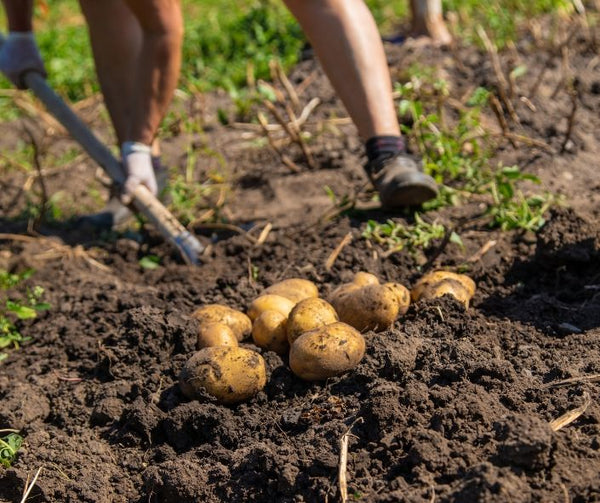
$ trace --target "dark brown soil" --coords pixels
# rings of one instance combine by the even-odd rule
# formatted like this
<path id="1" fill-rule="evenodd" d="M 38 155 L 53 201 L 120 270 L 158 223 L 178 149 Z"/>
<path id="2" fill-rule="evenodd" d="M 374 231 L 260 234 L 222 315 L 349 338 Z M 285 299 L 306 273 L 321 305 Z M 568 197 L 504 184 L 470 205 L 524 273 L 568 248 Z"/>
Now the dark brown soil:
<path id="1" fill-rule="evenodd" d="M 332 203 L 323 187 L 330 186 L 338 197 L 358 192 L 364 184 L 360 142 L 348 120 L 329 125 L 310 143 L 320 168 L 310 171 L 293 145 L 284 148 L 303 170 L 293 174 L 267 146 L 258 147 L 247 139 L 249 130 L 218 125 L 216 108 L 231 106 L 221 94 L 205 96 L 199 113 L 204 132 L 196 138 L 202 169 L 211 170 L 217 160 L 203 153 L 210 149 L 223 155 L 236 183 L 223 213 L 251 235 L 197 226 L 196 231 L 209 250 L 201 267 L 184 266 L 152 231 L 99 238 L 83 235 L 68 224 L 41 228 L 53 240 L 2 238 L 0 266 L 17 271 L 32 266 L 36 272 L 16 293 L 32 285 L 44 286 L 51 309 L 34 320 L 18 323 L 30 340 L 0 365 L 0 428 L 18 428 L 26 439 L 12 468 L 0 471 L 0 501 L 20 501 L 26 482 L 43 466 L 29 501 L 43 502 L 323 502 L 339 500 L 337 475 L 341 436 L 352 426 L 347 471 L 349 501 L 384 502 L 600 501 L 600 412 L 597 381 L 583 377 L 600 375 L 600 181 L 597 164 L 600 153 L 600 66 L 593 40 L 583 32 L 572 41 L 567 67 L 577 79 L 578 107 L 569 141 L 563 150 L 572 104 L 560 56 L 553 56 L 535 93 L 529 94 L 550 52 L 527 37 L 516 50 L 501 54 L 503 65 L 526 64 L 513 101 L 523 127 L 514 131 L 547 144 L 548 148 L 504 141 L 493 162 L 515 163 L 542 178 L 545 188 L 565 195 L 565 205 L 552 211 L 539 234 L 490 230 L 480 218 L 477 205 L 443 209 L 436 215 L 446 223 L 460 220 L 464 249 L 438 242 L 423 256 L 405 252 L 384 256 L 383 250 L 360 238 L 366 219 L 402 218 L 371 209 L 322 220 Z M 177 374 L 194 348 L 197 325 L 189 316 L 195 307 L 216 301 L 243 310 L 264 287 L 288 276 L 313 279 L 324 296 L 359 269 L 411 286 L 427 267 L 458 268 L 466 263 L 478 287 L 470 310 L 450 298 L 414 305 L 389 331 L 366 334 L 367 354 L 356 370 L 325 383 L 307 384 L 291 374 L 285 358 L 263 351 L 269 377 L 266 389 L 249 402 L 228 408 L 208 400 L 186 401 L 177 389 Z M 451 96 L 459 100 L 478 85 L 494 88 L 496 80 L 488 55 L 469 48 L 451 52 L 408 45 L 387 48 L 394 72 L 416 61 L 439 67 L 451 84 Z M 82 212 L 99 204 L 90 197 L 90 187 L 97 187 L 90 160 L 80 158 L 68 171 L 46 175 L 47 192 L 69 194 Z M 26 234 L 26 225 L 16 217 L 26 204 L 25 176 L 13 171 L 2 179 L 0 231 Z M 318 95 L 323 102 L 314 117 L 346 116 L 314 61 L 304 61 L 291 75 L 295 84 L 314 78 L 301 96 L 304 102 Z M 165 157 L 175 166 L 185 166 L 185 149 L 193 140 L 174 128 L 164 141 Z M 549 422 L 587 402 L 591 403 L 574 422 L 555 432 Z M 328 272 L 324 263 L 347 233 L 354 237 Z M 137 261 L 147 253 L 161 256 L 162 266 L 155 270 L 142 269 Z M 1 125 L 4 150 L 17 140 L 15 124 Z M 48 149 L 59 151 L 74 145 L 58 135 Z M 263 245 L 254 242 L 269 221 L 274 226 Z M 466 261 L 491 240 L 496 243 L 477 260 Z M 488 109 L 484 121 L 498 130 L 495 116 Z M 61 241 L 84 248 L 56 248 Z M 560 387 L 551 384 L 578 377 Z"/>

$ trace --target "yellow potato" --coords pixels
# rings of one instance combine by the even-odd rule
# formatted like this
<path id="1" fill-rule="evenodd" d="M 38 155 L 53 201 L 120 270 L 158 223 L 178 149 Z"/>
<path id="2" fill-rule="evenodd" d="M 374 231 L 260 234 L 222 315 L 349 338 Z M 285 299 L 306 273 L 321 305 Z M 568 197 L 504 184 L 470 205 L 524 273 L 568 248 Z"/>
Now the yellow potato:
<path id="1" fill-rule="evenodd" d="M 285 297 L 296 303 L 307 298 L 318 297 L 319 295 L 318 289 L 314 283 L 308 280 L 299 278 L 290 278 L 272 285 L 265 290 L 263 294 L 273 294 Z"/>
<path id="2" fill-rule="evenodd" d="M 248 316 L 253 322 L 262 312 L 272 310 L 279 312 L 287 318 L 290 312 L 295 305 L 295 303 L 289 299 L 279 295 L 271 294 L 266 294 L 254 299 L 250 305 L 248 311 Z"/>
<path id="3" fill-rule="evenodd" d="M 331 302 L 337 313 L 340 320 L 350 325 L 361 332 L 372 330 L 381 332 L 391 326 L 398 317 L 407 311 L 410 301 L 410 294 L 405 287 L 397 283 L 387 283 L 383 285 L 371 283 L 357 288 L 346 288 L 342 287 L 333 292 Z"/>
<path id="4" fill-rule="evenodd" d="M 216 304 L 210 304 L 201 307 L 192 314 L 193 317 L 199 320 L 201 325 L 212 323 L 221 323 L 227 325 L 234 333 L 238 341 L 241 341 L 251 334 L 252 327 L 252 321 L 243 313 L 227 306 Z"/>
<path id="5" fill-rule="evenodd" d="M 415 285 L 411 291 L 411 296 L 414 302 L 415 301 L 419 300 L 424 289 L 443 280 L 450 279 L 461 283 L 469 295 L 469 299 L 473 297 L 476 287 L 475 282 L 469 277 L 463 274 L 459 274 L 447 271 L 434 271 L 423 276 Z"/>
<path id="6" fill-rule="evenodd" d="M 196 399 L 201 397 L 204 391 L 216 398 L 219 403 L 228 404 L 236 403 L 251 398 L 264 388 L 266 381 L 266 369 L 264 360 L 260 354 L 244 348 L 220 346 L 204 348 L 194 354 L 186 363 L 179 376 L 179 385 L 183 394 L 190 399 Z"/>
<path id="7" fill-rule="evenodd" d="M 464 284 L 454 279 L 448 278 L 428 285 L 423 288 L 420 295 L 419 300 L 437 298 L 447 294 L 451 295 L 463 304 L 467 309 L 468 307 L 472 296 L 467 288 Z"/>
<path id="8" fill-rule="evenodd" d="M 285 354 L 289 350 L 289 346 L 286 329 L 287 317 L 276 311 L 264 311 L 255 319 L 252 331 L 252 336 L 255 344 L 264 349 L 273 351 L 281 355 Z"/>
<path id="9" fill-rule="evenodd" d="M 296 305 L 290 313 L 287 322 L 287 337 L 290 345 L 303 333 L 325 325 L 337 322 L 339 318 L 333 306 L 326 301 L 320 298 L 307 298 Z"/>
<path id="10" fill-rule="evenodd" d="M 379 280 L 376 276 L 372 274 L 367 272 L 360 271 L 356 273 L 352 283 L 358 286 L 365 286 L 371 284 L 380 284 Z"/>
<path id="11" fill-rule="evenodd" d="M 200 326 L 197 346 L 199 350 L 205 347 L 218 346 L 225 346 L 238 347 L 238 340 L 236 336 L 229 326 L 222 323 L 207 323 Z"/>
<path id="12" fill-rule="evenodd" d="M 365 340 L 359 332 L 347 324 L 341 322 L 337 322 L 332 324 L 320 327 L 305 333 L 298 337 L 291 346 L 289 358 L 289 363 L 293 373 L 305 380 L 321 380 L 340 375 L 356 366 L 364 356 L 365 348 Z"/>

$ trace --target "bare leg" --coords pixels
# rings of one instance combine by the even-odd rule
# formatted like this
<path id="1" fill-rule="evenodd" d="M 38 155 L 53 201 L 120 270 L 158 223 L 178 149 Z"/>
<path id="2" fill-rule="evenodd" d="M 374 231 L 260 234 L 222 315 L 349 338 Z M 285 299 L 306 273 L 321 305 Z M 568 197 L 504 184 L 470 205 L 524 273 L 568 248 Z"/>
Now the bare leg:
<path id="1" fill-rule="evenodd" d="M 109 112 L 120 144 L 126 141 L 133 141 L 151 145 L 159 125 L 167 110 L 177 83 L 181 61 L 181 49 L 183 29 L 179 0 L 79 0 L 89 26 L 91 40 L 98 76 Z"/>
<path id="2" fill-rule="evenodd" d="M 377 27 L 371 13 L 362 0 L 285 0 L 287 6 L 298 20 L 310 41 L 325 71 L 363 138 L 385 135 L 401 135 L 392 96 L 391 79 L 383 47 Z"/>
<path id="3" fill-rule="evenodd" d="M 119 145 L 128 139 L 133 106 L 135 71 L 141 51 L 142 41 L 142 31 L 135 17 L 122 0 L 80 0 L 80 4 L 88 25 L 90 38 L 98 77 L 106 105 L 110 115 Z"/>
<path id="4" fill-rule="evenodd" d="M 33 31 L 32 18 L 33 20 L 33 0 L 2 0 L 2 1 L 8 22 L 8 31 Z"/>
<path id="5" fill-rule="evenodd" d="M 441 0 L 411 0 L 412 21 L 411 32 L 411 36 L 423 36 L 430 37 L 433 42 L 439 45 L 447 45 L 452 42 L 452 38 L 446 26 L 443 18 Z"/>

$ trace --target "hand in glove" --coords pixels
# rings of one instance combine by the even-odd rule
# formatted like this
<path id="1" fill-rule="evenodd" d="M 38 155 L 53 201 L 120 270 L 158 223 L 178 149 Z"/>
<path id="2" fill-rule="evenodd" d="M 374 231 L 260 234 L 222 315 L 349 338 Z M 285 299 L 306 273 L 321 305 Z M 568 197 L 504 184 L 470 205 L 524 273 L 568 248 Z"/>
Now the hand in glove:
<path id="1" fill-rule="evenodd" d="M 40 73 L 44 78 L 47 76 L 44 65 L 32 32 L 10 32 L 3 45 L 0 51 L 0 69 L 15 86 L 20 89 L 25 89 L 26 85 L 23 79 L 26 72 L 33 71 Z"/>
<path id="2" fill-rule="evenodd" d="M 123 190 L 122 200 L 124 204 L 129 204 L 132 198 L 132 194 L 139 185 L 144 185 L 149 189 L 152 194 L 157 195 L 158 190 L 157 183 L 152 163 L 151 150 L 151 146 L 136 142 L 124 142 L 122 146 L 122 156 L 123 164 L 126 174 L 126 179 L 124 183 Z"/>

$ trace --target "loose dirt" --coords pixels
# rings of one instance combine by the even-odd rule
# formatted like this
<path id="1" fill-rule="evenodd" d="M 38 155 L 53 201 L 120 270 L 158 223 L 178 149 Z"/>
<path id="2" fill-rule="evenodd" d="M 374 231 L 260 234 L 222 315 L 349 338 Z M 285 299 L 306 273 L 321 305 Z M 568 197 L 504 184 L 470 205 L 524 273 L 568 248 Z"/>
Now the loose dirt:
<path id="1" fill-rule="evenodd" d="M 381 249 L 360 237 L 366 221 L 394 217 L 376 209 L 333 215 L 326 185 L 339 197 L 359 193 L 366 184 L 357 134 L 314 60 L 303 61 L 290 76 L 304 103 L 317 96 L 322 100 L 306 128 L 321 128 L 310 145 L 318 168 L 310 171 L 296 146 L 283 148 L 302 170 L 294 174 L 267 145 L 257 146 L 255 129 L 219 125 L 218 108 L 234 115 L 234 106 L 220 94 L 205 96 L 200 108 L 203 130 L 197 141 L 207 173 L 219 163 L 205 151 L 221 152 L 235 184 L 223 211 L 242 231 L 195 226 L 196 233 L 209 249 L 200 267 L 184 266 L 153 232 L 90 237 L 68 224 L 41 228 L 48 240 L 1 238 L 0 266 L 11 270 L 36 269 L 24 286 L 42 285 L 51 309 L 34 320 L 18 323 L 30 340 L 0 365 L 0 428 L 18 428 L 26 439 L 12 468 L 0 470 L 0 501 L 19 501 L 28 480 L 43 467 L 29 501 L 48 502 L 325 502 L 338 500 L 337 468 L 341 438 L 356 419 L 349 442 L 347 478 L 350 501 L 384 502 L 600 501 L 600 407 L 598 403 L 600 364 L 600 182 L 597 165 L 600 154 L 600 71 L 595 38 L 583 32 L 573 38 L 566 65 L 528 35 L 519 46 L 500 55 L 503 66 L 525 65 L 528 73 L 517 80 L 513 102 L 521 124 L 513 130 L 540 143 L 533 145 L 504 141 L 493 162 L 514 163 L 542 178 L 544 188 L 565 195 L 565 204 L 553 210 L 539 234 L 492 230 L 482 223 L 478 204 L 440 210 L 434 215 L 449 225 L 460 220 L 464 248 L 438 242 L 423 256 L 403 252 L 384 257 Z M 466 263 L 478 288 L 469 311 L 450 298 L 414 305 L 391 329 L 379 334 L 367 333 L 367 355 L 354 371 L 321 384 L 304 383 L 291 373 L 284 358 L 265 351 L 269 379 L 265 390 L 249 402 L 230 407 L 184 399 L 177 389 L 177 374 L 194 348 L 197 325 L 188 315 L 201 304 L 219 302 L 243 310 L 264 287 L 289 276 L 313 279 L 324 296 L 359 269 L 411 287 L 425 268 L 456 268 Z M 459 101 L 478 85 L 492 87 L 497 83 L 488 54 L 473 49 L 443 50 L 409 45 L 386 48 L 396 76 L 414 62 L 435 66 L 451 84 L 450 95 Z M 68 194 L 83 208 L 99 207 L 90 190 L 98 187 L 91 161 L 80 157 L 66 171 L 46 174 L 47 192 Z M 26 205 L 24 183 L 38 183 L 14 171 L 2 177 L 0 231 L 25 234 L 26 225 L 16 217 Z M 189 133 L 174 131 L 164 142 L 165 159 L 174 166 L 185 166 Z M 591 403 L 575 421 L 555 432 L 550 422 L 587 402 Z M 17 140 L 15 124 L 2 124 L 0 140 L 5 151 Z M 567 77 L 576 76 L 577 108 L 572 132 L 567 131 L 573 103 Z M 328 271 L 325 264 L 330 254 L 349 232 L 353 238 Z M 137 260 L 150 253 L 162 257 L 162 266 L 154 270 L 140 268 Z M 51 153 L 74 145 L 59 133 L 47 147 Z M 266 223 L 274 225 L 263 244 L 255 243 Z M 499 132 L 495 116 L 488 110 L 483 120 Z M 368 186 L 361 197 L 367 201 L 373 190 Z M 100 121 L 96 114 L 86 115 L 93 125 Z M 484 245 L 488 251 L 468 262 Z M 61 242 L 81 248 L 59 248 Z"/>

